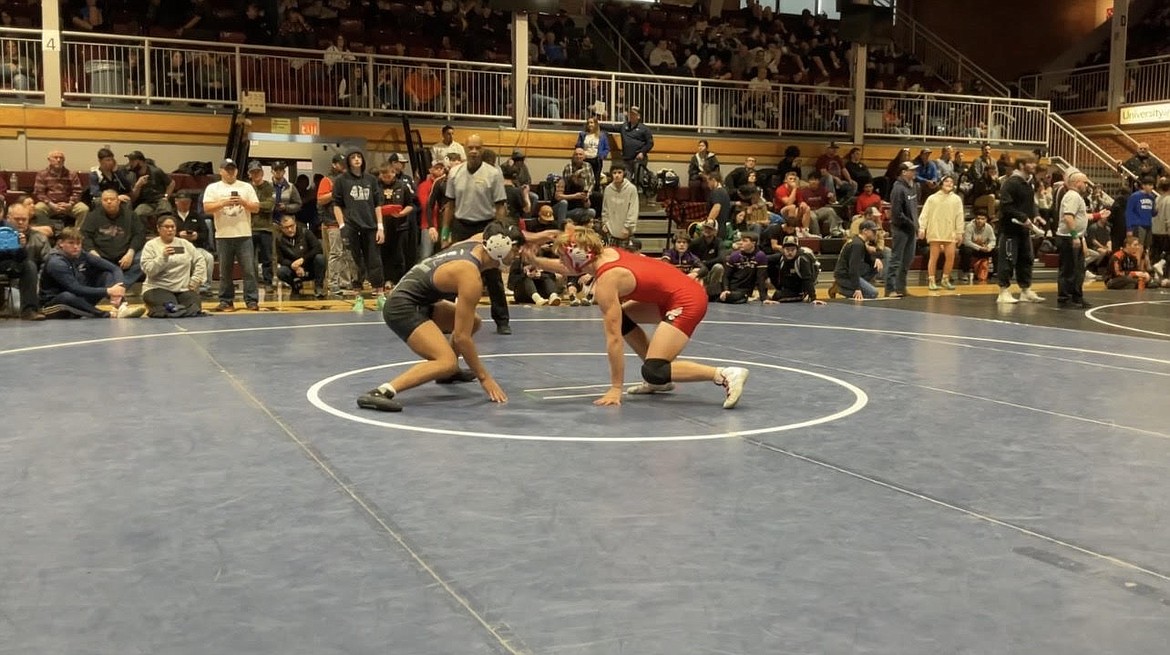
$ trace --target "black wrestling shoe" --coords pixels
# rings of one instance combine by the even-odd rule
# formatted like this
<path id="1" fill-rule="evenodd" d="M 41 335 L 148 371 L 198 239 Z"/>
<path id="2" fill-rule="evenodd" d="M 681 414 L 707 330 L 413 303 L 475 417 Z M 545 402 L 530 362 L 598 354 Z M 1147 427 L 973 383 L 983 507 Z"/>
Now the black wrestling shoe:
<path id="1" fill-rule="evenodd" d="M 504 335 L 512 335 L 512 330 L 509 324 L 505 323 L 497 324 L 497 334 Z"/>
<path id="2" fill-rule="evenodd" d="M 399 412 L 403 409 L 402 405 L 384 392 L 378 389 L 374 389 L 358 397 L 357 402 L 359 408 L 376 410 L 386 412 Z"/>
<path id="3" fill-rule="evenodd" d="M 436 384 L 448 384 L 473 382 L 477 380 L 477 376 L 470 370 L 466 369 L 460 369 L 459 371 L 449 377 L 437 379 Z"/>

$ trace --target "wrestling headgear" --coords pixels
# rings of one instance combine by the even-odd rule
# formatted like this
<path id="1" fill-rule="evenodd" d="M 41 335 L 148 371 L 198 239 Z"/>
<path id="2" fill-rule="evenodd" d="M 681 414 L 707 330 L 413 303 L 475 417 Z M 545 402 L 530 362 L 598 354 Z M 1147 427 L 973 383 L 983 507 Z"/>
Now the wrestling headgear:
<path id="1" fill-rule="evenodd" d="M 593 261 L 595 255 L 579 245 L 576 241 L 575 236 L 575 226 L 570 223 L 565 227 L 566 240 L 560 249 L 560 259 L 565 266 L 577 273 L 581 273 L 588 264 Z"/>
<path id="2" fill-rule="evenodd" d="M 497 222 L 494 222 L 484 230 L 482 246 L 490 257 L 501 263 L 511 252 L 513 247 L 523 245 L 525 240 L 522 232 L 515 226 L 506 226 Z"/>

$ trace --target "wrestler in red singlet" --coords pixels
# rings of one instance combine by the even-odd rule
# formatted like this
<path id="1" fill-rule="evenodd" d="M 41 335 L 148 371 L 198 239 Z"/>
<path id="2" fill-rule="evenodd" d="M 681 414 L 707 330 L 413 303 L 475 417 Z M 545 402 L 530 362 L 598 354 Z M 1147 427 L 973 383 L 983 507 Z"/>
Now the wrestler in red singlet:
<path id="1" fill-rule="evenodd" d="M 634 276 L 636 285 L 634 292 L 620 298 L 623 301 L 630 300 L 656 305 L 664 320 L 690 337 L 707 311 L 708 301 L 704 288 L 669 263 L 618 249 L 613 250 L 619 254 L 618 259 L 598 266 L 596 273 L 597 279 L 613 268 L 625 268 Z"/>

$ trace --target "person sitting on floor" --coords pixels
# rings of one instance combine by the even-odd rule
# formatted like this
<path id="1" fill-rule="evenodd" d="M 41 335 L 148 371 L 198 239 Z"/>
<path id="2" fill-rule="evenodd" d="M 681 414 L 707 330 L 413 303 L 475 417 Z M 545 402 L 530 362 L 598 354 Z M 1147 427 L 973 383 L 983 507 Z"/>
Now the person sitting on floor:
<path id="1" fill-rule="evenodd" d="M 867 271 L 881 272 L 883 267 L 881 259 L 876 257 L 876 249 L 873 244 L 877 237 L 878 227 L 875 222 L 867 220 L 858 225 L 858 234 L 848 241 L 838 257 L 834 273 L 834 282 L 828 291 L 831 299 L 839 293 L 854 300 L 873 299 L 877 297 L 877 289 L 865 276 Z"/>
<path id="2" fill-rule="evenodd" d="M 8 211 L 7 217 L 0 221 L 0 227 L 11 229 L 7 237 L 0 235 L 0 274 L 4 274 L 10 279 L 18 280 L 21 301 L 20 314 L 22 320 L 37 321 L 44 320 L 45 316 L 40 312 L 37 293 L 38 259 L 41 245 L 48 247 L 44 235 L 29 228 L 30 214 L 28 207 L 23 204 L 14 204 Z M 15 235 L 15 243 L 10 243 L 13 231 Z"/>
<path id="3" fill-rule="evenodd" d="M 58 240 L 57 247 L 52 250 L 41 272 L 40 283 L 40 299 L 43 312 L 47 318 L 75 318 L 80 317 L 103 318 L 138 318 L 146 312 L 143 306 L 132 307 L 124 300 L 126 292 L 122 270 L 116 265 L 100 257 L 82 250 L 82 236 L 79 228 L 63 228 Z M 113 313 L 99 309 L 96 304 L 107 298 L 115 309 Z"/>
<path id="4" fill-rule="evenodd" d="M 771 280 L 775 289 L 771 299 L 780 302 L 817 302 L 816 293 L 816 286 L 820 268 L 815 257 L 811 252 L 801 248 L 797 236 L 787 236 L 782 240 L 780 256 L 774 265 L 774 275 Z"/>
<path id="5" fill-rule="evenodd" d="M 1170 280 L 1159 280 L 1153 270 L 1139 237 L 1129 236 L 1125 239 L 1123 248 L 1114 253 L 1110 260 L 1109 268 L 1106 278 L 1106 288 L 1116 290 L 1136 289 L 1142 290 L 1148 287 L 1170 286 Z"/>
<path id="6" fill-rule="evenodd" d="M 146 277 L 143 286 L 143 299 L 150 318 L 178 318 L 204 315 L 198 290 L 205 282 L 208 272 L 205 260 L 190 242 L 177 236 L 177 220 L 169 214 L 164 214 L 158 218 L 156 225 L 159 235 L 145 244 L 142 255 L 141 264 Z"/>
<path id="7" fill-rule="evenodd" d="M 131 211 L 114 190 L 108 189 L 101 194 L 100 206 L 91 211 L 82 224 L 81 231 L 85 250 L 114 264 L 121 269 L 126 287 L 131 287 L 143 277 L 140 261 L 145 239 L 145 232 L 142 220 Z"/>
<path id="8" fill-rule="evenodd" d="M 753 232 L 742 233 L 737 249 L 726 256 L 724 263 L 726 275 L 712 276 L 707 283 L 708 300 L 734 304 L 749 302 L 754 290 L 765 305 L 777 302 L 767 298 L 767 255 L 757 247 L 758 236 Z"/>

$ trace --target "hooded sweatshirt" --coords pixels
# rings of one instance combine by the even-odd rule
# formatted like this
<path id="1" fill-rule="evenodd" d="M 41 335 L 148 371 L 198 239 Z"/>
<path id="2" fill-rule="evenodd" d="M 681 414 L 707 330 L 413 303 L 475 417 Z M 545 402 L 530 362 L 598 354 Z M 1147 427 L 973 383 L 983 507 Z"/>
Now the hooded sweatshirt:
<path id="1" fill-rule="evenodd" d="M 341 208 L 345 223 L 361 229 L 372 230 L 377 229 L 376 210 L 378 181 L 374 176 L 366 171 L 366 160 L 363 152 L 356 149 L 347 153 L 346 157 L 347 169 L 337 177 L 334 183 L 333 197 L 335 205 Z M 359 172 L 355 173 L 349 163 L 351 157 L 356 154 L 362 155 L 362 165 Z"/>
<path id="2" fill-rule="evenodd" d="M 96 250 L 104 257 L 111 261 L 119 260 L 131 248 L 137 253 L 141 253 L 145 242 L 145 233 L 142 220 L 131 211 L 127 204 L 123 203 L 119 209 L 119 214 L 113 218 L 108 217 L 104 208 L 100 205 L 90 212 L 82 224 L 81 229 L 84 249 L 88 252 Z"/>

